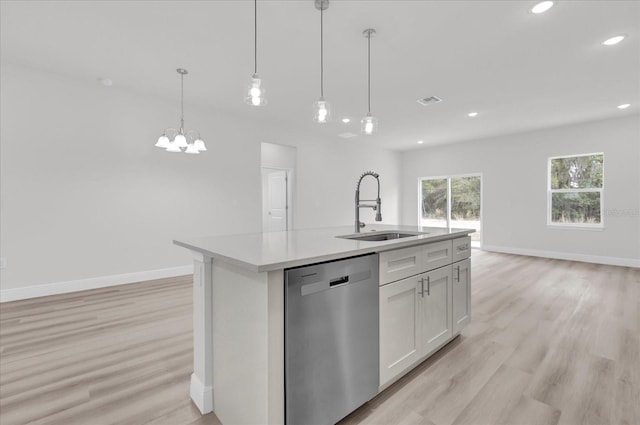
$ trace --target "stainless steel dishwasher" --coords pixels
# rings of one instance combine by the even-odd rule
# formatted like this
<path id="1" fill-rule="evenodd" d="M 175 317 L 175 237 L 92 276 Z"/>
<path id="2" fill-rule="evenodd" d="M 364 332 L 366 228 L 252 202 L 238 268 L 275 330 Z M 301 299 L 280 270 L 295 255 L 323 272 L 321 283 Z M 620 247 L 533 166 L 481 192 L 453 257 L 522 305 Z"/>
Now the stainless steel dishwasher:
<path id="1" fill-rule="evenodd" d="M 285 275 L 285 415 L 286 425 L 327 425 L 334 424 L 377 394 L 379 383 L 379 311 L 378 254 L 363 256 L 286 270 Z"/>

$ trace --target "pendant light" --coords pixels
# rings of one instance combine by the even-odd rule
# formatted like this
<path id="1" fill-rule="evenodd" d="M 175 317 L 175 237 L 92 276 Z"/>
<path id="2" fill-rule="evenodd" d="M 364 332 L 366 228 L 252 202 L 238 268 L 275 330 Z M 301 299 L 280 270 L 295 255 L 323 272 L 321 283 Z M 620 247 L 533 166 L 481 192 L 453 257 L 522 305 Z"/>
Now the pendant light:
<path id="1" fill-rule="evenodd" d="M 254 0 L 254 72 L 249 81 L 248 86 L 247 95 L 245 98 L 246 103 L 253 106 L 259 106 L 264 105 L 267 103 L 265 95 L 265 90 L 262 84 L 262 82 L 257 71 L 257 0 Z"/>
<path id="2" fill-rule="evenodd" d="M 320 10 L 320 97 L 314 104 L 314 121 L 318 123 L 325 123 L 329 120 L 330 114 L 330 104 L 325 100 L 324 96 L 323 49 L 323 13 L 329 6 L 329 0 L 315 0 L 315 7 Z"/>
<path id="3" fill-rule="evenodd" d="M 373 29 L 367 29 L 363 31 L 364 38 L 367 38 L 368 50 L 368 112 L 366 116 L 361 120 L 361 131 L 366 135 L 370 135 L 377 131 L 378 126 L 378 122 L 377 118 L 373 117 L 371 113 L 371 43 L 371 39 L 377 32 Z"/>
<path id="4" fill-rule="evenodd" d="M 190 154 L 198 154 L 203 151 L 207 150 L 203 140 L 202 140 L 198 131 L 192 130 L 185 133 L 184 124 L 184 76 L 189 72 L 185 69 L 180 68 L 176 70 L 181 75 L 181 109 L 180 126 L 179 130 L 172 128 L 166 128 L 154 146 L 162 148 L 169 152 L 179 153 L 182 152 Z"/>

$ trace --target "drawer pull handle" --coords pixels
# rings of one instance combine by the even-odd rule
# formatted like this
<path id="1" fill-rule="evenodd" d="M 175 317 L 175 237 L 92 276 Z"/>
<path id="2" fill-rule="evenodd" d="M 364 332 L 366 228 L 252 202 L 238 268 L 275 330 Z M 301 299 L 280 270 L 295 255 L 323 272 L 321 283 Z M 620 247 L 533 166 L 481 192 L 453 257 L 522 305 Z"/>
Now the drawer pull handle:
<path id="1" fill-rule="evenodd" d="M 459 245 L 457 248 L 458 251 L 464 251 L 468 250 L 468 244 L 463 244 L 465 245 Z"/>

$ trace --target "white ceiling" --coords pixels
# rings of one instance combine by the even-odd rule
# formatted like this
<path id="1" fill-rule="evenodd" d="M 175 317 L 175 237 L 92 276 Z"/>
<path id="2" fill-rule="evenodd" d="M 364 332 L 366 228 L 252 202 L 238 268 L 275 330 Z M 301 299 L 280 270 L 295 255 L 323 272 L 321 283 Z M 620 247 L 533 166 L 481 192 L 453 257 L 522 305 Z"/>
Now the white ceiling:
<path id="1" fill-rule="evenodd" d="M 516 0 L 423 1 L 333 0 L 325 14 L 325 96 L 332 106 L 333 122 L 322 126 L 312 123 L 311 105 L 319 95 L 319 13 L 312 0 L 258 1 L 258 70 L 265 83 L 269 104 L 258 113 L 283 124 L 336 139 L 340 132 L 359 132 L 359 120 L 366 112 L 366 41 L 361 31 L 373 27 L 379 33 L 372 41 L 372 113 L 380 119 L 380 133 L 355 139 L 397 150 L 417 148 L 416 141 L 422 139 L 427 146 L 637 113 L 640 100 L 640 1 L 563 1 L 542 16 L 527 12 L 536 1 Z M 181 66 L 191 71 L 185 82 L 187 116 L 189 104 L 199 104 L 255 116 L 243 102 L 245 85 L 253 69 L 253 2 L 247 0 L 219 1 L 146 1 L 1 1 L 1 61 L 36 67 L 92 82 L 103 76 L 114 80 L 114 86 L 175 99 L 178 107 L 179 78 L 174 69 Z M 609 48 L 600 44 L 605 38 L 622 33 L 629 35 L 625 41 Z M 444 102 L 427 107 L 416 104 L 415 99 L 433 95 L 443 98 Z M 629 102 L 633 106 L 621 112 L 615 106 Z M 339 122 L 344 115 L 352 118 L 350 125 Z M 477 110 L 480 116 L 470 119 L 465 114 Z"/>

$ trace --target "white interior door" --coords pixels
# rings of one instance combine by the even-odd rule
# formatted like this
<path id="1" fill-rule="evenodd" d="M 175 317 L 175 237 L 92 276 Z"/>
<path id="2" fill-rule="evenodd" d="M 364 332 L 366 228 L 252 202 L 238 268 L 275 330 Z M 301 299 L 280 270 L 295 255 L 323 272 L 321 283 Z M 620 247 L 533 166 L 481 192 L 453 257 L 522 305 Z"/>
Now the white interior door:
<path id="1" fill-rule="evenodd" d="M 266 203 L 265 207 L 266 211 L 264 231 L 283 231 L 288 230 L 288 179 L 286 170 L 268 170 L 266 177 L 266 191 L 265 195 Z"/>

